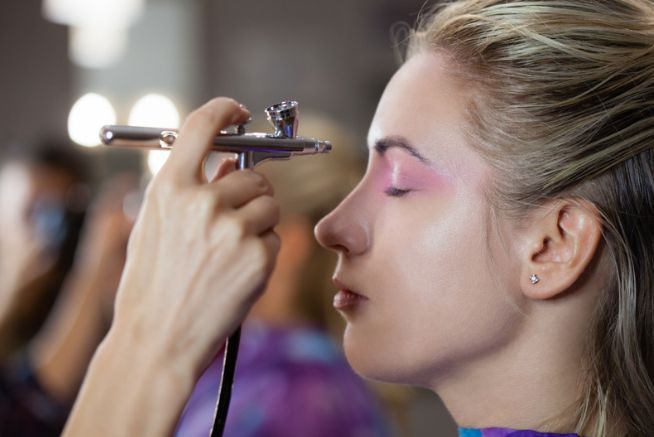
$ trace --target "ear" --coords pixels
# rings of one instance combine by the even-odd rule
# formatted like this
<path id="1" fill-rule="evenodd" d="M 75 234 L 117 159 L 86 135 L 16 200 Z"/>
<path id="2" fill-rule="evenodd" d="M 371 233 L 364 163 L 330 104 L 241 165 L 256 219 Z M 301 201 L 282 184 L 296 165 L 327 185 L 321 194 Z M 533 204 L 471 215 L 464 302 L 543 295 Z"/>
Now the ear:
<path id="1" fill-rule="evenodd" d="M 602 224 L 598 211 L 590 202 L 570 199 L 564 199 L 551 202 L 540 208 L 530 218 L 526 231 L 522 253 L 520 286 L 524 295 L 532 299 L 550 299 L 560 295 L 573 286 L 590 265 L 598 249 L 602 234 Z"/>

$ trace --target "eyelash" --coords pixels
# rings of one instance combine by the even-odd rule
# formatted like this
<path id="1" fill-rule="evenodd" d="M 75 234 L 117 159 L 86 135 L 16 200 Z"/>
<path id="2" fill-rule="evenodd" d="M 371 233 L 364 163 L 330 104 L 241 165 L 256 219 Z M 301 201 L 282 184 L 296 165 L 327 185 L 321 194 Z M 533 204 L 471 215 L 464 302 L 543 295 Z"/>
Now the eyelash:
<path id="1" fill-rule="evenodd" d="M 401 189 L 394 187 L 390 187 L 385 190 L 385 194 L 391 197 L 402 197 L 406 195 L 413 190 L 407 189 Z"/>

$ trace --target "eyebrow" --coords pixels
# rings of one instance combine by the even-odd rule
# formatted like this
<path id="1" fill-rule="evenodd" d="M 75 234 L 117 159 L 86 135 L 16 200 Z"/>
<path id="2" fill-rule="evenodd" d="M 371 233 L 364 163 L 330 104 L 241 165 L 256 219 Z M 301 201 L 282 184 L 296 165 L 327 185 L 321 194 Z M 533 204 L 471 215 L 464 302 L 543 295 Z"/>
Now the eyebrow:
<path id="1" fill-rule="evenodd" d="M 380 139 L 376 141 L 374 148 L 380 156 L 384 156 L 385 152 L 389 149 L 394 148 L 398 148 L 404 150 L 424 164 L 427 165 L 431 165 L 431 161 L 420 153 L 405 137 L 399 136 L 388 136 Z"/>

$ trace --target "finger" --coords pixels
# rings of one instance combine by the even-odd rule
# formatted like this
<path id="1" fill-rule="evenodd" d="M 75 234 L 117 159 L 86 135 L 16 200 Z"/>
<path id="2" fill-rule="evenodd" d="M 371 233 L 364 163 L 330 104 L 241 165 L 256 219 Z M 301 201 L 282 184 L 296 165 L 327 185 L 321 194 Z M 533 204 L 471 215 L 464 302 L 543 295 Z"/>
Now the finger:
<path id="1" fill-rule="evenodd" d="M 210 183 L 213 183 L 220 179 L 224 178 L 228 174 L 236 170 L 236 159 L 232 158 L 225 158 L 219 163 L 213 175 L 210 180 Z"/>
<path id="2" fill-rule="evenodd" d="M 197 181 L 198 176 L 201 172 L 204 160 L 211 149 L 214 136 L 223 128 L 235 124 L 245 123 L 251 116 L 249 111 L 232 99 L 220 97 L 210 101 L 189 115 L 182 126 L 169 158 L 164 166 L 165 174 L 171 174 L 188 181 Z"/>
<path id="3" fill-rule="evenodd" d="M 278 234 L 272 230 L 265 233 L 260 237 L 265 247 L 269 264 L 266 266 L 268 274 L 272 273 L 276 263 L 277 256 L 279 252 L 281 245 L 281 240 Z"/>
<path id="4" fill-rule="evenodd" d="M 244 223 L 246 232 L 251 235 L 258 235 L 263 234 L 271 230 L 279 223 L 280 215 L 280 211 L 279 206 L 276 200 L 270 196 L 262 196 L 256 198 L 239 209 L 234 212 L 241 220 Z"/>
<path id="5" fill-rule="evenodd" d="M 273 188 L 269 181 L 263 176 L 251 170 L 245 170 L 241 171 L 235 171 L 230 173 L 213 184 L 208 184 L 207 188 L 213 190 L 219 199 L 218 203 L 220 207 L 225 206 L 233 208 L 239 208 L 257 197 L 264 195 L 273 195 Z"/>

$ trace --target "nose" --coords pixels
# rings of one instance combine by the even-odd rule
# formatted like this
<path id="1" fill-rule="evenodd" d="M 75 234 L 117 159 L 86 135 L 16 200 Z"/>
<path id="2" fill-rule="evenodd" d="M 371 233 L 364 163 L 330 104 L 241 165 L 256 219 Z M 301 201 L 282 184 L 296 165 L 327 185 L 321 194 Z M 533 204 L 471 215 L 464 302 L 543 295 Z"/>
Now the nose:
<path id="1" fill-rule="evenodd" d="M 365 205 L 357 201 L 357 188 L 354 191 L 316 225 L 314 232 L 317 240 L 322 246 L 326 248 L 347 256 L 361 255 L 367 251 L 369 244 L 370 224 L 365 218 L 366 210 Z"/>

